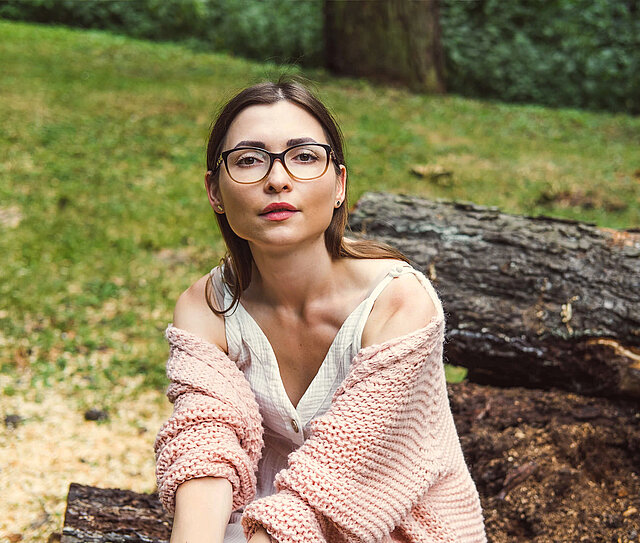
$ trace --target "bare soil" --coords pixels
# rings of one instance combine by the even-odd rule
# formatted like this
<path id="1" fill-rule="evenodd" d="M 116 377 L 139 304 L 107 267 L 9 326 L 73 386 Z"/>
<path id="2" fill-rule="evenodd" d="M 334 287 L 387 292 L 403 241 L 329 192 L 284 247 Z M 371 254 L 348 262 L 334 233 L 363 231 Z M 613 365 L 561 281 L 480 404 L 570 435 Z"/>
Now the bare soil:
<path id="1" fill-rule="evenodd" d="M 498 388 L 465 382 L 450 385 L 450 400 L 463 448 L 481 497 L 489 541 L 494 543 L 513 542 L 635 542 L 640 540 L 640 416 L 637 403 L 587 397 L 556 390 L 545 391 L 520 388 Z"/>

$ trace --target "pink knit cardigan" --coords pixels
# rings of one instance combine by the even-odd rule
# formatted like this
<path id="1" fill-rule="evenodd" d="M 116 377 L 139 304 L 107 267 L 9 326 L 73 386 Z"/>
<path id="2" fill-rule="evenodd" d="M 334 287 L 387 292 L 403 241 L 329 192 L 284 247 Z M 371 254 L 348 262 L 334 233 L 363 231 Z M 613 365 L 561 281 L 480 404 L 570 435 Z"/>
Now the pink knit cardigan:
<path id="1" fill-rule="evenodd" d="M 288 456 L 288 468 L 276 474 L 276 494 L 255 501 L 255 472 L 262 444 L 261 419 L 256 401 L 240 369 L 219 349 L 190 333 L 170 325 L 165 333 L 171 347 L 167 370 L 171 383 L 168 394 L 175 407 L 172 417 L 162 426 L 155 444 L 159 493 L 164 507 L 172 513 L 176 488 L 187 479 L 206 476 L 226 477 L 232 484 L 234 509 L 246 505 L 242 521 L 247 539 L 262 525 L 279 543 L 406 542 L 485 542 L 484 524 L 477 491 L 465 463 L 449 406 L 442 357 L 444 319 L 438 314 L 426 327 L 401 337 L 362 349 L 354 359 L 348 374 L 333 397 L 330 409 L 311 423 L 311 434 L 302 446 Z"/>

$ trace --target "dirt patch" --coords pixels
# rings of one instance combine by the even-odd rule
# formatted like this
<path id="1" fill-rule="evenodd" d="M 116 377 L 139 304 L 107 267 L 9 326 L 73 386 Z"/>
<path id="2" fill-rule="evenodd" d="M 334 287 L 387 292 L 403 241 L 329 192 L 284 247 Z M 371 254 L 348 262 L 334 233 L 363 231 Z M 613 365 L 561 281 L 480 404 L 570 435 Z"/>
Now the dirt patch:
<path id="1" fill-rule="evenodd" d="M 545 190 L 538 197 L 536 203 L 540 205 L 554 205 L 561 208 L 579 207 L 586 210 L 602 208 L 609 212 L 618 212 L 626 210 L 629 205 L 625 200 L 607 193 L 605 189 L 586 190 L 572 187 L 568 189 L 558 190 L 553 189 Z"/>
<path id="2" fill-rule="evenodd" d="M 503 389 L 466 383 L 450 384 L 450 400 L 463 448 L 481 497 L 489 540 L 495 543 L 519 541 L 542 542 L 635 542 L 640 540 L 640 418 L 636 404 L 581 396 L 561 391 L 546 391 L 517 388 Z"/>

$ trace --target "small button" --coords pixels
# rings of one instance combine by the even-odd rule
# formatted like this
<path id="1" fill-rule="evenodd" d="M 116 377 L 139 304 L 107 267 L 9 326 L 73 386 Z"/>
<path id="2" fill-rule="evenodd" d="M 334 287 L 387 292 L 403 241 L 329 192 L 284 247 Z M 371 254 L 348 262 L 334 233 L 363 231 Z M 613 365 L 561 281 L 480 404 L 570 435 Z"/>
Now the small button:
<path id="1" fill-rule="evenodd" d="M 299 427 L 297 422 L 295 419 L 291 419 L 291 426 L 295 433 L 298 433 L 299 431 Z"/>

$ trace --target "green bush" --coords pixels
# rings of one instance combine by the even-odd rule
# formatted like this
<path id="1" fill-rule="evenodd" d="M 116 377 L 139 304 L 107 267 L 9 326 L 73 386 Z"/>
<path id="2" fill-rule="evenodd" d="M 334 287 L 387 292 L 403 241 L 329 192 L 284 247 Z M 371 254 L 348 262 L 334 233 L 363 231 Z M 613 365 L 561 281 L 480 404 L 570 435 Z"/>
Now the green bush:
<path id="1" fill-rule="evenodd" d="M 508 2 L 501 0 L 479 0 L 467 2 L 456 0 L 441 0 L 441 24 L 449 90 L 464 95 L 499 98 L 508 101 L 533 102 L 548 105 L 603 109 L 640 113 L 640 0 L 523 0 Z"/>
<path id="2" fill-rule="evenodd" d="M 272 0 L 268 2 L 261 0 L 136 0 L 0 0 L 0 17 L 4 18 L 91 28 L 101 28 L 143 38 L 158 40 L 189 40 L 197 46 L 263 60 L 267 59 L 280 62 L 295 62 L 308 65 L 319 65 L 322 58 L 322 0 Z"/>
<path id="3" fill-rule="evenodd" d="M 322 64 L 323 42 L 323 23 L 322 0 L 271 0 L 267 2 L 260 0 L 209 0 L 210 8 L 220 16 L 221 26 L 225 31 L 220 36 L 219 48 L 238 53 L 257 59 L 282 60 L 297 62 L 308 65 L 318 65 Z M 213 26 L 210 31 L 216 35 L 220 32 Z M 209 36 L 212 41 L 216 36 Z"/>

